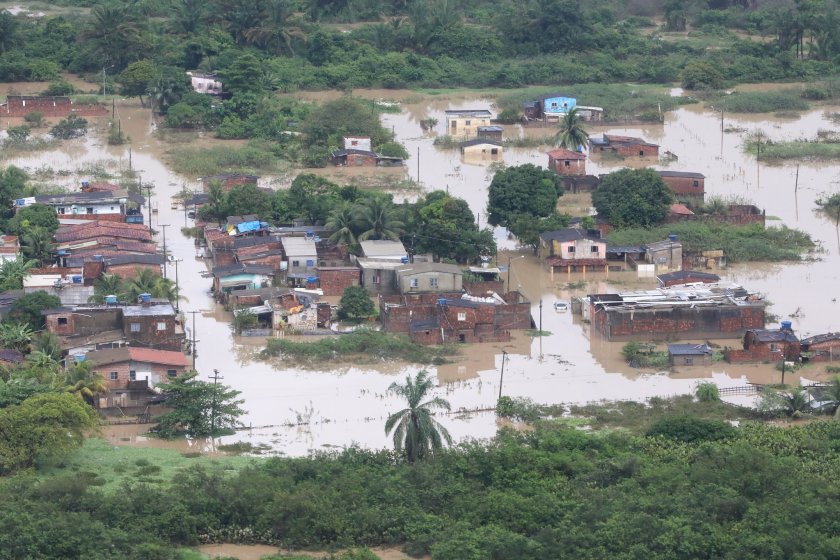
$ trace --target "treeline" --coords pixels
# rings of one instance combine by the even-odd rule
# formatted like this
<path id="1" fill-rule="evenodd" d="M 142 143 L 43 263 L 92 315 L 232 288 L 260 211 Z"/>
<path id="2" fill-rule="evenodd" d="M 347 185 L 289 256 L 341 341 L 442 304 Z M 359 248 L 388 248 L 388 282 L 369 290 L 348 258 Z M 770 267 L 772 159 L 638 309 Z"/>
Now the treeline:
<path id="1" fill-rule="evenodd" d="M 403 546 L 405 552 L 445 560 L 577 558 L 582 559 L 623 558 L 834 559 L 840 546 L 840 522 L 833 513 L 840 494 L 838 482 L 840 422 L 826 421 L 786 428 L 747 424 L 737 429 L 725 422 L 680 415 L 664 417 L 639 436 L 623 431 L 591 433 L 547 423 L 528 433 L 502 432 L 493 442 L 464 444 L 409 466 L 393 453 L 350 449 L 339 454 L 297 459 L 277 458 L 259 460 L 235 474 L 201 467 L 189 467 L 168 482 L 127 481 L 117 490 L 102 490 L 103 476 L 96 472 L 4 478 L 0 484 L 1 512 L 0 558 L 179 558 L 174 546 L 213 542 L 259 543 L 316 549 L 382 545 Z"/>

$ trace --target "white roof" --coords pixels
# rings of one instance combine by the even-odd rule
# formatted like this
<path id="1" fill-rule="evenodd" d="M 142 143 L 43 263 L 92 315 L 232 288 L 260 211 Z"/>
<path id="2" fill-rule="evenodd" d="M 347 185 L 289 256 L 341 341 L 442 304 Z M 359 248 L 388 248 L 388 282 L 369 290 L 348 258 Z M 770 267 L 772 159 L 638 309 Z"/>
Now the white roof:
<path id="1" fill-rule="evenodd" d="M 368 240 L 360 243 L 364 257 L 389 258 L 400 259 L 407 256 L 407 252 L 403 244 L 399 241 L 385 240 Z"/>
<path id="2" fill-rule="evenodd" d="M 315 242 L 313 239 L 304 237 L 281 237 L 282 242 L 285 255 L 288 257 L 304 257 L 317 255 L 317 251 Z"/>

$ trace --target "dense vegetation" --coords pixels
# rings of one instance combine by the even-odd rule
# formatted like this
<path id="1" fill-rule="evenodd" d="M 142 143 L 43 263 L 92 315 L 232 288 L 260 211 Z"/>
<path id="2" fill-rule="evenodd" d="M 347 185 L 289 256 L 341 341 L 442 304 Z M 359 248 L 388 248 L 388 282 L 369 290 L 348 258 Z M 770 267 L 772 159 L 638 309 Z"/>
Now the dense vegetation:
<path id="1" fill-rule="evenodd" d="M 243 467 L 237 457 L 231 460 L 232 471 L 197 459 L 181 459 L 179 472 L 171 479 L 163 474 L 154 459 L 113 465 L 114 448 L 89 449 L 101 467 L 83 472 L 53 471 L 51 476 L 6 478 L 0 486 L 4 507 L 0 517 L 7 530 L 0 537 L 0 558 L 59 557 L 111 558 L 115 549 L 122 558 L 179 558 L 172 546 L 202 542 L 258 542 L 316 548 L 383 544 L 404 545 L 407 553 L 431 553 L 435 560 L 578 558 L 719 558 L 744 559 L 833 558 L 839 547 L 840 524 L 832 513 L 840 492 L 835 474 L 840 466 L 840 422 L 822 421 L 786 429 L 749 423 L 737 429 L 704 413 L 722 405 L 711 403 L 702 408 L 680 404 L 681 414 L 664 405 L 610 413 L 611 406 L 589 411 L 597 419 L 645 418 L 636 431 L 584 432 L 555 423 L 538 424 L 533 433 L 502 432 L 494 442 L 464 444 L 409 465 L 393 452 L 348 451 L 299 459 L 261 459 Z M 102 487 L 117 475 L 124 483 Z"/>

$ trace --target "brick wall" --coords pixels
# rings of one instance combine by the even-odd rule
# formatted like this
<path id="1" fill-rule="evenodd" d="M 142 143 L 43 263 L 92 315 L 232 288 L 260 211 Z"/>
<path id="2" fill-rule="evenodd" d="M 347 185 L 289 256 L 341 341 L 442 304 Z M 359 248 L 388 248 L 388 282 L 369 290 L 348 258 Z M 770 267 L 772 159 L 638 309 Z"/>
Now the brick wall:
<path id="1" fill-rule="evenodd" d="M 97 116 L 106 115 L 110 112 L 104 105 L 94 104 L 90 105 L 80 104 L 73 104 L 68 97 L 29 97 L 23 98 L 10 96 L 5 107 L 0 107 L 0 112 L 3 116 L 16 117 L 22 117 L 29 113 L 40 112 L 46 117 L 66 117 L 72 112 L 80 116 Z"/>
<path id="2" fill-rule="evenodd" d="M 467 282 L 463 282 L 463 287 L 466 292 L 471 295 L 481 297 L 485 297 L 488 292 L 494 292 L 501 295 L 504 291 L 504 282 L 500 280 L 498 281 L 489 281 Z"/>
<path id="3" fill-rule="evenodd" d="M 246 256 L 237 258 L 238 262 L 255 265 L 262 265 L 271 266 L 276 271 L 280 270 L 283 260 L 282 255 L 276 254 L 278 255 L 252 256 Z"/>
<path id="4" fill-rule="evenodd" d="M 808 351 L 811 355 L 808 361 L 817 362 L 833 361 L 835 359 L 840 358 L 840 340 L 831 340 L 815 344 L 811 344 L 808 348 Z"/>
<path id="5" fill-rule="evenodd" d="M 764 328 L 764 308 L 760 306 L 742 307 L 728 306 L 688 308 L 684 307 L 646 309 L 636 309 L 632 311 L 611 311 L 597 310 L 593 304 L 590 315 L 594 330 L 610 340 L 631 340 L 635 339 L 656 340 L 677 340 L 681 338 L 740 338 L 747 329 Z"/>
<path id="6" fill-rule="evenodd" d="M 135 278 L 141 270 L 148 270 L 157 275 L 161 275 L 161 265 L 151 264 L 129 263 L 131 264 L 109 265 L 108 268 L 108 273 L 119 277 L 125 279 Z"/>
<path id="7" fill-rule="evenodd" d="M 325 296 L 341 296 L 347 287 L 360 285 L 360 269 L 351 267 L 346 269 L 338 269 L 334 270 L 324 269 L 318 269 L 320 286 Z"/>
<path id="8" fill-rule="evenodd" d="M 120 223 L 125 222 L 125 215 L 121 213 L 88 214 L 59 214 L 57 215 L 59 219 L 65 218 L 75 220 L 103 221 L 116 222 Z"/>
<path id="9" fill-rule="evenodd" d="M 123 362 L 94 367 L 93 372 L 99 374 L 105 381 L 109 389 L 115 389 L 126 388 L 130 379 L 129 378 L 130 362 L 128 361 Z M 118 380 L 113 380 L 109 377 L 111 372 L 117 372 L 118 376 Z"/>
<path id="10" fill-rule="evenodd" d="M 659 152 L 659 148 L 656 146 L 650 146 L 638 144 L 623 144 L 611 144 L 610 146 L 615 152 L 624 157 L 640 157 L 658 156 Z"/>
<path id="11" fill-rule="evenodd" d="M 704 184 L 704 179 L 698 178 L 675 176 L 662 176 L 663 181 L 675 195 L 681 195 L 698 196 L 702 199 L 705 191 Z M 698 186 L 693 186 L 696 181 Z"/>
<path id="12" fill-rule="evenodd" d="M 141 317 L 125 317 L 123 329 L 132 346 L 150 347 L 159 349 L 180 350 L 185 336 L 183 332 L 176 333 L 176 323 L 173 316 L 145 316 Z M 140 323 L 140 332 L 131 332 L 132 323 Z M 165 329 L 161 330 L 156 329 L 158 322 L 165 323 Z"/>

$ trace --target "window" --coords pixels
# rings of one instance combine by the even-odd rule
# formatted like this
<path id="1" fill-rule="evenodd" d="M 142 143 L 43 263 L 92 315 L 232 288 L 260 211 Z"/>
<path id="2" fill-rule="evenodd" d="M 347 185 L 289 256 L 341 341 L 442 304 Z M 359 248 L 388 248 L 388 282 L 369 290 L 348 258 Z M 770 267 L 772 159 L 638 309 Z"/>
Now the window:
<path id="1" fill-rule="evenodd" d="M 410 279 L 410 287 L 413 288 L 418 288 L 419 286 L 419 281 L 417 278 L 414 278 Z"/>
<path id="2" fill-rule="evenodd" d="M 109 379 L 113 381 L 119 380 L 118 379 L 118 372 L 114 371 L 113 371 L 109 373 Z"/>
<path id="3" fill-rule="evenodd" d="M 129 377 L 130 381 L 136 381 L 137 375 L 136 371 L 135 370 L 131 370 L 129 373 Z"/>
<path id="4" fill-rule="evenodd" d="M 571 166 L 571 162 L 569 160 L 565 160 L 564 162 L 564 166 L 568 168 Z"/>
<path id="5" fill-rule="evenodd" d="M 110 208 L 111 211 L 114 211 L 115 209 L 114 205 L 113 207 L 112 205 Z"/>
<path id="6" fill-rule="evenodd" d="M 695 187 L 699 187 L 699 182 L 698 180 L 694 180 L 692 183 L 692 186 Z"/>
<path id="7" fill-rule="evenodd" d="M 157 330 L 160 331 L 164 331 L 167 329 L 167 325 L 166 322 L 159 321 L 161 322 L 157 322 Z"/>
<path id="8" fill-rule="evenodd" d="M 141 328 L 139 327 L 141 327 L 140 323 L 131 323 L 130 326 L 130 332 L 140 332 Z"/>
<path id="9" fill-rule="evenodd" d="M 94 208 L 92 207 L 87 207 L 86 209 L 86 213 L 89 214 L 93 214 L 94 212 Z"/>
<path id="10" fill-rule="evenodd" d="M 573 245 L 569 246 L 568 247 L 568 252 L 571 253 L 575 253 L 575 246 Z"/>
<path id="11" fill-rule="evenodd" d="M 57 320 L 58 325 L 66 325 L 68 324 L 68 320 L 67 317 L 59 317 Z"/>
<path id="12" fill-rule="evenodd" d="M 693 365 L 693 358 L 685 358 L 684 360 L 684 364 L 687 365 Z"/>
<path id="13" fill-rule="evenodd" d="M 466 313 L 464 312 L 459 312 L 457 316 L 458 320 L 459 321 L 464 322 L 462 321 L 466 321 Z"/>
<path id="14" fill-rule="evenodd" d="M 465 122 L 465 126 L 469 126 L 471 125 L 471 121 L 470 120 L 466 120 Z"/>
<path id="15" fill-rule="evenodd" d="M 65 208 L 61 207 L 60 206 L 57 210 L 57 213 L 60 214 L 65 214 Z"/>
<path id="16" fill-rule="evenodd" d="M 314 266 L 314 260 L 306 260 L 306 266 L 309 268 Z"/>
<path id="17" fill-rule="evenodd" d="M 496 155 L 500 152 L 498 152 L 498 148 L 492 148 L 491 151 L 491 155 Z"/>
<path id="18" fill-rule="evenodd" d="M 380 284 L 381 282 L 381 277 L 379 273 L 374 273 L 373 277 L 372 278 L 372 283 L 375 284 Z"/>
<path id="19" fill-rule="evenodd" d="M 771 343 L 770 346 L 770 351 L 773 352 L 777 352 L 779 349 L 777 344 L 773 343 Z"/>
<path id="20" fill-rule="evenodd" d="M 429 284 L 431 288 L 437 288 L 438 286 L 438 279 L 436 278 L 430 278 L 429 280 Z"/>
<path id="21" fill-rule="evenodd" d="M 171 378 L 173 378 L 177 376 L 177 370 L 173 369 L 168 369 L 167 372 L 167 376 Z"/>
<path id="22" fill-rule="evenodd" d="M 359 143 L 358 140 L 354 140 L 356 139 L 352 140 L 351 141 L 351 145 L 354 146 L 358 146 Z"/>
<path id="23" fill-rule="evenodd" d="M 591 245 L 591 253 L 599 253 L 599 248 L 597 245 L 593 245 L 592 247 Z"/>
<path id="24" fill-rule="evenodd" d="M 292 262 L 292 266 L 294 267 L 298 267 L 300 266 L 300 262 L 297 260 L 293 260 Z"/>
<path id="25" fill-rule="evenodd" d="M 644 156 L 645 154 L 643 150 L 640 150 L 639 155 L 640 156 Z"/>
<path id="26" fill-rule="evenodd" d="M 457 126 L 457 121 L 453 120 L 451 123 L 451 128 L 453 131 L 456 130 Z"/>

